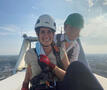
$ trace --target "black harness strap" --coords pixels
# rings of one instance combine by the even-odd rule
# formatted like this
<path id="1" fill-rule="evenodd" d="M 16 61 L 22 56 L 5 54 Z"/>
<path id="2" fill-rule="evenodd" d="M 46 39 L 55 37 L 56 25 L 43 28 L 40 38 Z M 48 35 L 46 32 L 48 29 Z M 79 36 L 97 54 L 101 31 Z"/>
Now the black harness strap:
<path id="1" fill-rule="evenodd" d="M 67 41 L 64 39 L 62 42 L 61 39 L 61 35 L 63 34 L 58 34 L 56 35 L 57 43 L 56 44 L 58 48 L 60 48 L 62 43 Z M 72 54 L 74 49 L 74 47 L 72 48 L 67 52 L 67 57 L 68 55 L 69 61 L 72 57 Z M 58 65 L 61 67 L 63 66 L 60 66 L 61 62 L 60 64 L 61 60 L 60 62 L 61 59 L 56 60 L 58 61 Z M 60 52 L 59 51 L 58 56 L 60 56 Z M 56 53 L 57 52 L 53 53 L 57 56 Z M 56 57 L 59 58 L 60 58 L 60 57 Z"/>
<path id="2" fill-rule="evenodd" d="M 75 47 L 71 48 L 67 53 L 67 57 L 68 55 L 69 61 L 71 59 L 73 55 L 72 56 L 74 48 Z"/>
<path id="3" fill-rule="evenodd" d="M 54 42 L 51 44 L 53 51 L 54 56 L 55 55 L 58 67 L 61 67 L 59 68 L 64 69 L 63 64 L 61 60 L 60 53 L 60 49 L 56 46 Z"/>

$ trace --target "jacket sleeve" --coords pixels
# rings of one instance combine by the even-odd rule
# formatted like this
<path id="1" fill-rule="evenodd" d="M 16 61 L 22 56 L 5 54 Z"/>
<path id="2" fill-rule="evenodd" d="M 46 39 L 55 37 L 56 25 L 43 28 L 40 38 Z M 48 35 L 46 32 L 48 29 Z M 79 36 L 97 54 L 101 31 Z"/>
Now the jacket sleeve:
<path id="1" fill-rule="evenodd" d="M 72 56 L 70 60 L 70 62 L 77 61 L 78 61 L 79 54 L 80 52 L 80 48 L 78 42 L 75 42 L 74 45 Z"/>

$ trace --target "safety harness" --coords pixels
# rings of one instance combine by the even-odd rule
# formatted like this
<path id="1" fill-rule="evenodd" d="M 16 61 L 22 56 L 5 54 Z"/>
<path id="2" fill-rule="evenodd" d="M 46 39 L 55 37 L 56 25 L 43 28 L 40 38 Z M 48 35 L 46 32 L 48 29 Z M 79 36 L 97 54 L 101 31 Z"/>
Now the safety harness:
<path id="1" fill-rule="evenodd" d="M 57 47 L 59 47 L 60 48 L 62 43 L 67 41 L 65 40 L 61 41 L 62 32 L 61 34 L 57 34 L 56 36 L 57 44 L 56 42 Z M 74 47 L 72 48 L 67 52 L 67 57 L 68 55 L 69 61 L 72 57 L 72 54 L 74 49 Z"/>
<path id="2" fill-rule="evenodd" d="M 40 62 L 39 57 L 37 53 L 35 47 L 34 49 L 36 56 L 37 54 L 38 60 L 38 64 L 40 65 L 42 72 L 38 75 L 33 78 L 32 78 L 30 82 L 31 82 L 32 86 L 30 90 L 35 90 L 35 88 L 38 89 L 44 89 L 53 88 L 55 90 L 56 88 L 55 74 L 51 71 L 53 70 L 49 70 L 51 69 L 43 63 Z M 56 46 L 54 42 L 50 45 L 52 46 L 53 54 L 55 55 L 57 63 L 57 66 L 63 69 L 63 65 L 61 61 L 60 53 L 60 49 Z M 41 82 L 44 81 L 46 82 Z"/>

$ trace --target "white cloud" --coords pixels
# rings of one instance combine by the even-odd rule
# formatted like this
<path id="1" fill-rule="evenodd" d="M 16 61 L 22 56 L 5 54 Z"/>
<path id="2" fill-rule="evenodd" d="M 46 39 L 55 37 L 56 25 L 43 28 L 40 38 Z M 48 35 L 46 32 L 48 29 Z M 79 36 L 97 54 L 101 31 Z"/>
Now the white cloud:
<path id="1" fill-rule="evenodd" d="M 88 20 L 87 23 L 84 28 L 82 32 L 81 33 L 82 36 L 87 37 L 91 37 L 93 38 L 98 37 L 102 37 L 100 38 L 105 37 L 107 37 L 107 17 L 106 19 L 107 15 L 102 15 L 104 16 L 98 16 L 94 18 Z"/>
<path id="2" fill-rule="evenodd" d="M 20 30 L 18 29 L 20 28 L 15 25 L 7 25 L 5 26 L 0 26 L 0 29 L 5 30 L 10 32 L 14 32 L 18 30 Z"/>
<path id="3" fill-rule="evenodd" d="M 0 34 L 1 35 L 9 35 L 15 33 L 20 33 L 21 28 L 15 25 L 6 25 L 4 26 L 0 26 L 0 31 L 1 29 Z M 2 31 L 2 32 L 1 33 L 1 31 Z"/>
<path id="4" fill-rule="evenodd" d="M 88 53 L 107 53 L 107 17 L 106 19 L 107 15 L 106 13 L 105 15 L 99 16 L 89 19 L 88 20 L 84 28 L 81 33 L 82 38 L 80 38 L 84 41 L 82 42 L 84 49 L 85 47 L 85 52 Z"/>

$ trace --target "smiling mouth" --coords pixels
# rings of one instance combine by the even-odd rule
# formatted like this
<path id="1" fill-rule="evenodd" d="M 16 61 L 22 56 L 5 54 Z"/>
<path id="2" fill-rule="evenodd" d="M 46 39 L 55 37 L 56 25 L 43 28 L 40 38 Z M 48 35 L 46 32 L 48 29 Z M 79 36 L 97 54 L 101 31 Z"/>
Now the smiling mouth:
<path id="1" fill-rule="evenodd" d="M 48 39 L 43 39 L 44 42 L 47 42 L 51 41 L 50 38 L 46 38 Z"/>
<path id="2" fill-rule="evenodd" d="M 48 42 L 51 41 L 49 37 L 48 39 L 43 39 L 44 42 Z"/>
<path id="3" fill-rule="evenodd" d="M 50 41 L 50 39 L 44 41 L 46 41 L 46 42 Z"/>

